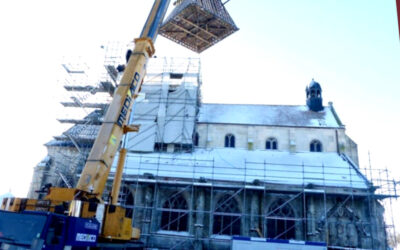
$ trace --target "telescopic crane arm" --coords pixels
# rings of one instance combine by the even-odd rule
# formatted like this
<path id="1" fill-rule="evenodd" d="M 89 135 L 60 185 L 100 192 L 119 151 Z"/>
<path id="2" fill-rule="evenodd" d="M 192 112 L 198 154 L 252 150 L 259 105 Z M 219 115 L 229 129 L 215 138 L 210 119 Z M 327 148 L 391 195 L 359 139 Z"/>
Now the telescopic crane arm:
<path id="1" fill-rule="evenodd" d="M 153 44 L 156 39 L 160 25 L 168 8 L 170 0 L 156 0 L 154 4 L 139 39 L 135 39 L 135 47 L 126 67 L 120 83 L 115 93 L 112 101 L 105 116 L 104 122 L 99 131 L 99 135 L 95 141 L 92 149 L 77 185 L 77 189 L 84 191 L 84 192 L 96 195 L 99 200 L 101 198 L 110 170 L 111 166 L 125 130 L 129 130 L 126 124 L 130 114 L 132 106 L 140 90 L 146 71 L 147 60 L 154 54 L 155 50 Z"/>

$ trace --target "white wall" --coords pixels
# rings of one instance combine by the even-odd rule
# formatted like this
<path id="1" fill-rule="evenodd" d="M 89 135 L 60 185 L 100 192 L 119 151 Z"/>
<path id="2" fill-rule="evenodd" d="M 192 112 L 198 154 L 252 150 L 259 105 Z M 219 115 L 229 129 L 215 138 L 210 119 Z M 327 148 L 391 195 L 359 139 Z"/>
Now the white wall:
<path id="1" fill-rule="evenodd" d="M 337 152 L 338 147 L 337 140 L 345 145 L 345 148 L 349 148 L 344 129 L 320 128 L 279 127 L 265 126 L 233 125 L 231 124 L 197 124 L 197 131 L 199 134 L 199 147 L 215 148 L 216 147 L 224 147 L 224 139 L 226 134 L 231 133 L 235 135 L 236 143 L 236 148 L 248 148 L 248 143 L 252 141 L 254 149 L 265 149 L 265 144 L 268 137 L 275 137 L 278 141 L 278 150 L 283 151 L 290 151 L 290 145 L 293 145 L 292 149 L 296 152 L 306 152 L 310 150 L 310 142 L 315 139 L 320 141 L 322 143 L 324 152 Z M 336 137 L 336 130 L 338 130 L 338 137 Z"/>

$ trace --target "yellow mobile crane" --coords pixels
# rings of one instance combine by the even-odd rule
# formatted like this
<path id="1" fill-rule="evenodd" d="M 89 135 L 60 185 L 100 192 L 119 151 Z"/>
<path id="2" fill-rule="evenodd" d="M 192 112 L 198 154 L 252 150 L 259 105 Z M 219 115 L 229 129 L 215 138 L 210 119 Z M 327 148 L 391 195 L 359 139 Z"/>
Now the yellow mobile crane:
<path id="1" fill-rule="evenodd" d="M 50 187 L 47 196 L 42 200 L 14 198 L 4 200 L 0 212 L 0 247 L 6 247 L 17 246 L 22 248 L 45 249 L 63 249 L 67 247 L 80 247 L 115 248 L 140 247 L 140 243 L 129 242 L 140 238 L 140 230 L 132 227 L 132 215 L 131 210 L 117 205 L 123 166 L 125 160 L 126 150 L 120 147 L 123 135 L 129 132 L 138 131 L 138 126 L 132 125 L 127 125 L 132 106 L 141 88 L 146 71 L 147 62 L 155 52 L 154 43 L 171 0 L 155 0 L 153 6 L 139 38 L 135 39 L 135 47 L 127 63 L 121 80 L 113 96 L 112 100 L 77 185 L 75 188 Z M 202 51 L 237 30 L 236 26 L 228 25 L 207 10 L 211 6 L 225 10 L 221 0 L 184 0 L 175 2 L 177 6 L 173 12 L 174 18 L 170 19 L 163 27 L 163 32 L 165 36 L 177 42 L 198 52 Z M 114 158 L 120 148 L 118 163 L 111 194 L 111 202 L 105 205 L 102 200 L 102 196 Z M 210 24 L 217 25 L 214 34 L 212 29 Z M 191 14 L 197 12 L 195 16 Z M 225 25 L 225 29 L 220 28 Z"/>

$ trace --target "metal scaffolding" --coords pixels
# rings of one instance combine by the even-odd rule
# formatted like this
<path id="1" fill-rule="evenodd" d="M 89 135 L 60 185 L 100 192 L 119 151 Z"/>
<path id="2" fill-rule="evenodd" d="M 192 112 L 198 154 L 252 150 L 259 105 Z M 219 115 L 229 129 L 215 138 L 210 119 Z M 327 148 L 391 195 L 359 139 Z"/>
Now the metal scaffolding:
<path id="1" fill-rule="evenodd" d="M 105 55 L 103 71 L 95 67 L 92 68 L 80 58 L 64 58 L 61 74 L 58 83 L 67 91 L 60 103 L 68 110 L 63 113 L 63 117 L 57 120 L 63 124 L 72 124 L 72 126 L 62 133 L 46 144 L 49 152 L 48 156 L 37 165 L 35 172 L 40 172 L 33 179 L 31 191 L 29 196 L 34 196 L 34 191 L 41 189 L 45 184 L 50 183 L 53 185 L 71 187 L 76 185 L 77 177 L 85 163 L 92 146 L 94 140 L 97 136 L 104 112 L 110 102 L 116 82 L 112 80 L 111 74 L 107 70 L 116 64 L 120 62 L 121 55 L 115 57 L 116 52 L 121 46 L 115 43 L 111 43 L 102 47 Z M 40 198 L 44 194 L 38 194 Z"/>
<path id="2" fill-rule="evenodd" d="M 175 249 L 180 249 L 186 247 L 185 242 L 192 245 L 194 241 L 202 241 L 210 243 L 210 238 L 220 241 L 231 241 L 226 235 L 236 235 L 226 231 L 233 231 L 236 224 L 243 225 L 246 220 L 249 225 L 247 229 L 242 228 L 239 234 L 257 237 L 280 239 L 285 239 L 285 235 L 297 240 L 314 241 L 324 241 L 330 246 L 340 249 L 340 246 L 330 245 L 332 235 L 330 235 L 330 218 L 339 214 L 348 213 L 350 220 L 344 226 L 356 226 L 370 238 L 371 249 L 377 248 L 374 242 L 377 233 L 382 232 L 395 235 L 395 229 L 392 216 L 385 218 L 385 223 L 378 223 L 379 213 L 375 208 L 377 200 L 386 200 L 391 204 L 393 199 L 397 199 L 397 182 L 389 179 L 388 170 L 375 169 L 371 168 L 358 170 L 367 177 L 370 173 L 376 172 L 381 174 L 372 178 L 367 189 L 360 189 L 351 181 L 352 177 L 351 165 L 349 164 L 348 185 L 345 189 L 340 185 L 336 186 L 322 185 L 318 186 L 304 185 L 289 188 L 277 185 L 275 189 L 270 188 L 277 183 L 266 183 L 261 178 L 260 182 L 254 183 L 222 182 L 211 177 L 206 180 L 200 180 L 196 178 L 173 178 L 167 179 L 156 174 L 132 174 L 134 172 L 141 173 L 140 164 L 137 166 L 126 166 L 129 174 L 125 173 L 124 180 L 126 186 L 130 186 L 135 203 L 130 206 L 134 211 L 134 218 L 139 219 L 142 214 L 146 214 L 144 221 L 148 224 L 142 235 L 151 244 L 150 238 L 168 238 L 182 237 L 181 241 L 176 242 Z M 198 236 L 195 229 L 206 226 L 192 222 L 187 222 L 194 225 L 193 229 L 189 229 L 184 233 L 177 230 L 173 233 L 167 232 L 170 227 L 180 221 L 184 217 L 197 218 L 199 214 L 208 221 L 208 232 Z M 160 190 L 173 189 L 173 194 L 169 199 L 184 193 L 189 196 L 187 208 L 165 208 L 159 194 Z M 156 218 L 165 213 L 180 213 L 161 227 L 150 225 L 158 223 Z M 136 203 L 140 198 L 140 187 L 151 190 L 151 196 L 145 204 Z M 368 216 L 363 217 L 355 212 L 359 202 L 368 203 Z M 205 192 L 209 202 L 200 209 L 197 203 L 199 198 L 198 192 Z M 229 218 L 227 224 L 222 223 L 216 232 L 213 224 L 217 216 Z M 266 203 L 272 198 L 277 197 L 283 201 L 277 204 L 273 209 L 267 210 Z M 324 211 L 319 211 L 320 216 L 311 216 L 318 211 L 310 211 L 310 204 L 318 202 Z M 234 200 L 237 204 L 237 211 L 220 209 L 230 203 Z M 308 173 L 303 163 L 296 166 L 303 170 L 297 173 L 303 177 Z M 274 224 L 284 228 L 274 235 L 267 231 L 278 231 L 273 228 Z M 263 208 L 254 210 L 252 203 L 260 203 Z M 215 168 L 212 161 L 204 162 L 204 166 Z M 334 166 L 322 166 L 323 172 L 328 170 Z M 322 181 L 330 182 L 329 176 L 323 176 Z M 141 156 L 140 163 L 146 163 L 146 157 Z M 251 167 L 246 167 L 245 172 L 252 172 Z M 158 164 L 154 172 L 161 172 Z M 161 155 L 157 162 L 163 162 Z M 229 172 L 230 167 L 228 165 L 225 170 Z M 193 175 L 193 173 L 187 172 L 188 176 Z M 269 165 L 265 161 L 261 164 Z M 149 245 L 149 247 L 156 247 L 156 245 Z M 215 199 L 216 196 L 224 199 Z M 385 209 L 390 210 L 390 205 Z M 317 240 L 312 238 L 317 235 Z M 181 166 L 175 166 L 181 170 Z M 177 169 L 171 169 L 172 173 Z M 129 168 L 134 168 L 133 172 Z M 261 202 L 256 200 L 261 198 Z"/>

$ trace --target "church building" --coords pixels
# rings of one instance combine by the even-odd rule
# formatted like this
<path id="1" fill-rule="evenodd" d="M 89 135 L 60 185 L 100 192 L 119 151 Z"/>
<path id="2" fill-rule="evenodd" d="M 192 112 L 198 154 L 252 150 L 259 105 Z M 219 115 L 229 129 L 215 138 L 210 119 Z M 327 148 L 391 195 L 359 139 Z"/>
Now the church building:
<path id="1" fill-rule="evenodd" d="M 162 249 L 231 249 L 235 241 L 252 240 L 264 241 L 268 244 L 297 244 L 324 249 L 387 249 L 387 243 L 384 218 L 384 209 L 380 201 L 388 195 L 375 193 L 374 185 L 359 168 L 357 145 L 346 133 L 346 129 L 331 102 L 324 106 L 322 85 L 313 79 L 307 86 L 304 95 L 306 103 L 296 105 L 222 104 L 201 102 L 201 87 L 200 60 L 191 58 L 183 60 L 166 58 L 154 60 L 153 64 L 164 63 L 169 67 L 154 67 L 150 67 L 129 123 L 141 125 L 139 132 L 130 133 L 124 139 L 122 144 L 128 150 L 119 202 L 132 209 L 133 225 L 141 230 L 141 239 L 147 248 Z M 99 129 L 106 105 L 100 105 L 82 120 L 75 120 L 71 128 L 47 143 L 48 154 L 41 163 L 36 166 L 30 193 L 31 198 L 39 195 L 33 191 L 48 183 L 59 186 L 74 185 Z M 110 178 L 110 186 L 115 170 L 116 158 Z M 104 84 L 95 88 L 106 89 Z M 68 91 L 78 91 L 70 86 Z"/>

